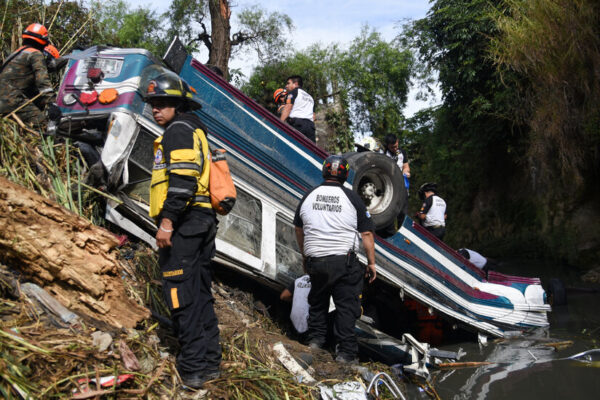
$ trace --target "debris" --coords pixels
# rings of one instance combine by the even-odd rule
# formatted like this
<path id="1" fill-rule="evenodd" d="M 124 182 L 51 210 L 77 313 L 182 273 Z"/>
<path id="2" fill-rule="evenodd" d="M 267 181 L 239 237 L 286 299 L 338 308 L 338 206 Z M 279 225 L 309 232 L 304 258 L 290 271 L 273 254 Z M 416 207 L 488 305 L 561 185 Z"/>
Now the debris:
<path id="1" fill-rule="evenodd" d="M 588 363 L 596 363 L 600 362 L 600 349 L 592 349 L 584 352 L 579 353 L 566 358 L 567 359 L 585 362 Z"/>
<path id="2" fill-rule="evenodd" d="M 325 385 L 319 385 L 320 392 L 322 400 L 367 400 L 367 393 L 361 383 L 356 381 L 349 381 L 336 384 L 331 388 Z"/>
<path id="3" fill-rule="evenodd" d="M 450 369 L 469 368 L 473 368 L 487 365 L 494 364 L 495 363 L 489 362 L 450 362 L 446 363 L 441 363 L 437 365 L 441 369 Z"/>
<path id="4" fill-rule="evenodd" d="M 138 360 L 134 354 L 128 346 L 124 340 L 119 340 L 119 350 L 125 369 L 133 371 L 137 371 L 140 370 L 140 365 Z"/>
<path id="5" fill-rule="evenodd" d="M 379 383 L 383 383 L 387 388 L 394 398 L 399 399 L 405 400 L 404 396 L 392 378 L 387 374 L 383 372 L 380 372 L 373 377 L 367 389 L 367 393 L 370 393 L 372 389 L 374 389 L 376 398 L 379 398 L 379 394 L 378 387 Z"/>
<path id="6" fill-rule="evenodd" d="M 134 378 L 134 374 L 123 374 L 115 378 L 115 376 L 109 376 L 101 377 L 99 380 L 100 387 L 107 388 L 109 387 L 118 386 L 124 382 Z M 81 378 L 78 381 L 79 384 L 87 384 L 92 383 L 96 384 L 96 379 Z"/>
<path id="7" fill-rule="evenodd" d="M 78 316 L 59 303 L 58 301 L 42 288 L 36 284 L 27 282 L 20 285 L 21 292 L 30 297 L 34 297 L 44 309 L 57 316 L 65 323 L 73 327 L 80 326 L 81 322 Z"/>
<path id="8" fill-rule="evenodd" d="M 488 342 L 488 337 L 480 332 L 478 332 L 478 342 L 480 346 L 480 347 L 487 346 Z"/>
<path id="9" fill-rule="evenodd" d="M 556 352 L 557 351 L 568 348 L 574 344 L 574 342 L 570 340 L 566 340 L 568 341 L 555 342 L 551 343 L 544 343 L 541 345 L 547 347 L 551 347 L 554 348 Z"/>
<path id="10" fill-rule="evenodd" d="M 108 348 L 112 342 L 112 338 L 110 334 L 103 332 L 99 331 L 95 331 L 91 335 L 93 339 L 93 345 L 98 348 L 99 352 L 102 352 L 108 349 Z"/>
<path id="11" fill-rule="evenodd" d="M 282 342 L 278 342 L 273 345 L 273 350 L 276 354 L 279 360 L 296 378 L 298 382 L 307 384 L 312 385 L 316 383 L 315 379 L 303 368 L 302 368 L 285 348 Z"/>

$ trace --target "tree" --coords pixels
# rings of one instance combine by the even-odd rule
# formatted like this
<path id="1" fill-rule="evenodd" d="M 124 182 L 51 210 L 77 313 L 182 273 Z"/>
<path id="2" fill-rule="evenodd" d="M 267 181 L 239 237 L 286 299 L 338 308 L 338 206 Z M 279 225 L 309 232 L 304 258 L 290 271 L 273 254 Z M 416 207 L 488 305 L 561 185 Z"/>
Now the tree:
<path id="1" fill-rule="evenodd" d="M 350 107 L 352 120 L 355 131 L 363 133 L 371 133 L 375 136 L 381 138 L 390 133 L 400 134 L 403 120 L 402 109 L 406 106 L 413 61 L 412 52 L 398 48 L 399 42 L 388 43 L 382 39 L 379 33 L 364 26 L 360 35 L 353 41 L 348 51 L 344 52 L 342 59 L 338 66 L 338 75 L 341 81 L 343 91 L 347 93 Z"/>
<path id="2" fill-rule="evenodd" d="M 98 2 L 94 4 L 97 11 L 96 19 L 98 42 L 119 47 L 140 48 L 144 48 L 157 55 L 164 54 L 168 44 L 164 38 L 164 33 L 161 22 L 154 11 L 139 7 L 135 10 L 131 10 L 128 4 L 123 0 L 111 0 L 108 2 L 102 3 Z"/>
<path id="3" fill-rule="evenodd" d="M 231 57 L 241 52 L 254 50 L 262 63 L 276 59 L 286 52 L 289 47 L 289 42 L 286 36 L 293 28 L 292 19 L 288 16 L 278 12 L 269 13 L 257 6 L 243 8 L 238 15 L 239 30 L 231 34 L 231 19 L 232 13 L 230 1 L 226 0 L 174 0 L 169 10 L 173 22 L 170 31 L 171 36 L 178 34 L 187 45 L 190 52 L 198 51 L 198 44 L 204 45 L 208 50 L 209 54 L 207 63 L 222 69 L 226 79 L 229 75 L 229 62 Z M 210 16 L 210 31 L 205 21 Z"/>

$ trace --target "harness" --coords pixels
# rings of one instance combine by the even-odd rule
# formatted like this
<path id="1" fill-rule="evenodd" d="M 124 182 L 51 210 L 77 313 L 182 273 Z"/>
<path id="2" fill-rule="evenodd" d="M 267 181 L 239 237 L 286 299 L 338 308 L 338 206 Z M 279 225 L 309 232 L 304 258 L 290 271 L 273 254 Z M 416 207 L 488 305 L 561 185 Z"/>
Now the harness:
<path id="1" fill-rule="evenodd" d="M 0 68 L 0 73 L 3 73 L 2 72 L 7 65 L 21 53 L 24 51 L 30 52 L 39 51 L 41 50 L 39 50 L 29 46 L 23 46 L 9 56 L 4 62 Z"/>

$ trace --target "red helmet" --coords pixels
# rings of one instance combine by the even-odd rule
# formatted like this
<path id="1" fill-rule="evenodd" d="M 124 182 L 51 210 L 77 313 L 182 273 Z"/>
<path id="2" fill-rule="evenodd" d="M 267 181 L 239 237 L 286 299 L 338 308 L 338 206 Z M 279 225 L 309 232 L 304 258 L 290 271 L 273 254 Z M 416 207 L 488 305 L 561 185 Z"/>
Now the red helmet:
<path id="1" fill-rule="evenodd" d="M 273 95 L 273 96 L 275 103 L 282 101 L 285 96 L 286 94 L 287 96 L 287 92 L 285 89 L 279 88 L 277 89 L 276 89 Z"/>
<path id="2" fill-rule="evenodd" d="M 50 44 L 44 48 L 44 53 L 56 59 L 58 59 L 60 56 L 59 52 L 56 47 Z"/>
<path id="3" fill-rule="evenodd" d="M 48 32 L 45 26 L 38 23 L 33 23 L 28 26 L 23 32 L 22 37 L 24 39 L 31 39 L 43 45 L 47 45 L 49 43 L 48 38 Z"/>
<path id="4" fill-rule="evenodd" d="M 324 179 L 333 179 L 337 180 L 341 183 L 345 182 L 348 176 L 349 172 L 349 165 L 347 161 L 344 157 L 337 155 L 331 155 L 325 159 L 322 169 L 322 174 Z"/>

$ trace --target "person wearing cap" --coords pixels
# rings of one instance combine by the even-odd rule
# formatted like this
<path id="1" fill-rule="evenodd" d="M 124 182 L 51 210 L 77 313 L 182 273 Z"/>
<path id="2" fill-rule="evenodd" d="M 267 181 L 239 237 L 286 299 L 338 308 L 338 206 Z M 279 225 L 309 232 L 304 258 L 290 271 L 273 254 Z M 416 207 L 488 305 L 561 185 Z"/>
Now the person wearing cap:
<path id="1" fill-rule="evenodd" d="M 159 250 L 159 264 L 162 276 L 163 296 L 170 310 L 173 324 L 180 347 L 176 366 L 185 387 L 199 389 L 206 381 L 218 378 L 220 374 L 221 350 L 217 317 L 213 308 L 214 299 L 211 292 L 212 278 L 211 259 L 215 256 L 216 214 L 211 205 L 209 187 L 210 162 L 207 130 L 199 118 L 193 111 L 201 107 L 188 84 L 173 72 L 165 71 L 148 82 L 144 100 L 150 104 L 155 122 L 166 130 L 154 143 L 154 162 L 150 190 L 150 217 L 155 219 L 157 226 L 156 243 Z"/>
<path id="2" fill-rule="evenodd" d="M 435 236 L 442 241 L 445 234 L 445 223 L 447 218 L 446 207 L 446 202 L 441 197 L 437 195 L 437 183 L 425 183 L 419 188 L 418 193 L 419 197 L 423 202 L 421 209 L 417 214 L 417 216 L 420 220 L 422 225 Z"/>
<path id="3" fill-rule="evenodd" d="M 286 122 L 299 131 L 312 141 L 316 143 L 316 131 L 314 121 L 314 101 L 311 95 L 302 89 L 303 85 L 303 78 L 298 75 L 294 75 L 287 78 L 285 88 L 287 93 L 285 97 L 285 104 L 281 112 L 280 120 Z"/>
<path id="4" fill-rule="evenodd" d="M 343 363 L 355 362 L 358 354 L 358 344 L 354 328 L 357 319 L 361 313 L 361 297 L 364 277 L 368 277 L 370 284 L 376 279 L 374 240 L 374 224 L 361 198 L 354 192 L 343 186 L 348 176 L 349 164 L 343 157 L 334 155 L 327 158 L 323 163 L 322 172 L 324 182 L 308 191 L 301 200 L 296 210 L 294 221 L 296 237 L 306 270 L 310 276 L 311 288 L 308 295 L 309 311 L 307 336 L 310 348 L 323 348 L 327 338 L 327 318 L 329 306 L 329 298 L 332 297 L 336 308 L 332 332 L 336 342 L 336 361 Z M 355 253 L 361 236 L 368 264 L 366 268 L 360 263 Z"/>
<path id="5" fill-rule="evenodd" d="M 46 27 L 38 23 L 33 23 L 22 32 L 23 46 L 8 56 L 4 63 L 0 68 L 0 114 L 8 114 L 18 109 L 16 114 L 24 123 L 40 124 L 46 120 L 45 107 L 54 100 L 55 96 L 48 73 L 47 62 L 47 53 L 53 58 L 58 52 L 45 53 L 45 48 L 50 44 Z"/>

